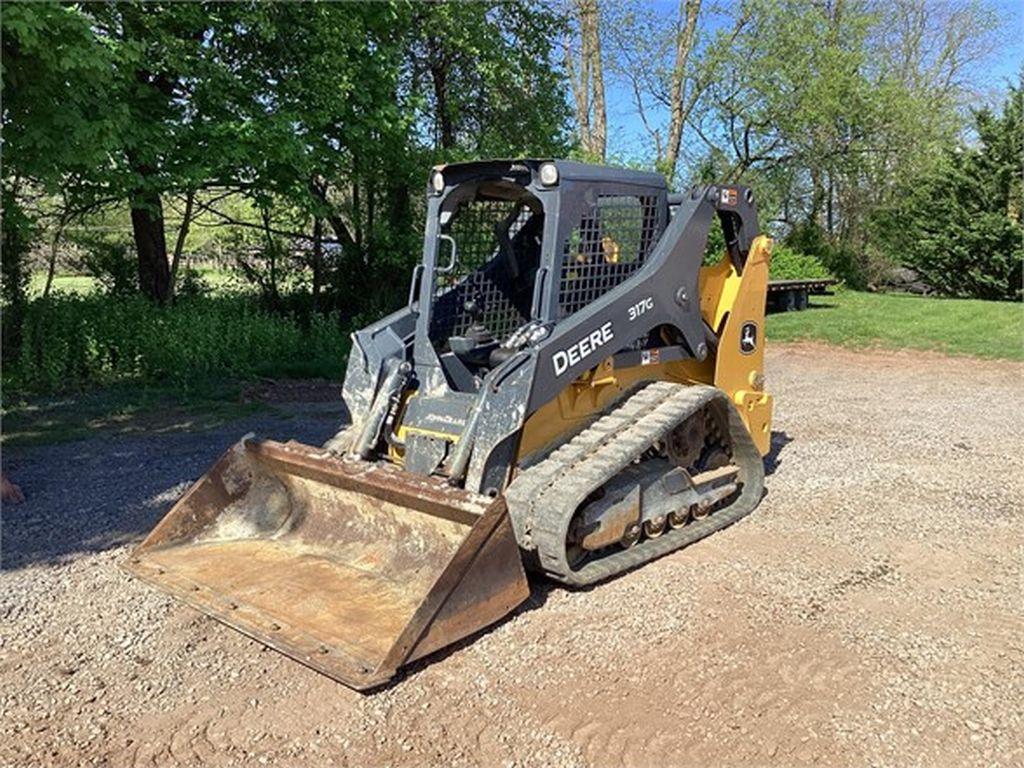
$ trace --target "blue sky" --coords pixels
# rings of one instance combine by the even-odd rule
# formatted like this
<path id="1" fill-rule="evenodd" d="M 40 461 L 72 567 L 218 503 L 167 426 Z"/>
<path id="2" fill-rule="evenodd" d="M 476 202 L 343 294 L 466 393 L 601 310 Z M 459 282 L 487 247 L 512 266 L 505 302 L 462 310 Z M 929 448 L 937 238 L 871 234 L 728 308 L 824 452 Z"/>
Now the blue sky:
<path id="1" fill-rule="evenodd" d="M 1024 0 L 988 0 L 1004 21 L 1000 45 L 978 70 L 976 77 L 979 101 L 997 103 L 1008 81 L 1014 81 L 1024 61 Z M 652 153 L 648 146 L 649 140 L 634 106 L 631 91 L 622 84 L 608 78 L 606 83 L 608 111 L 608 137 L 610 158 L 621 161 L 649 159 Z M 646 6 L 652 9 L 670 25 L 674 23 L 679 7 L 678 0 L 647 0 Z M 662 125 L 667 122 L 667 115 L 662 114 L 657 122 Z M 945 0 L 930 0 L 937 3 Z"/>
<path id="2" fill-rule="evenodd" d="M 1024 59 L 1024 0 L 999 0 L 995 4 L 1001 14 L 1006 19 L 1007 33 L 1006 46 L 993 57 L 993 74 L 997 80 L 1013 79 L 1019 70 Z"/>

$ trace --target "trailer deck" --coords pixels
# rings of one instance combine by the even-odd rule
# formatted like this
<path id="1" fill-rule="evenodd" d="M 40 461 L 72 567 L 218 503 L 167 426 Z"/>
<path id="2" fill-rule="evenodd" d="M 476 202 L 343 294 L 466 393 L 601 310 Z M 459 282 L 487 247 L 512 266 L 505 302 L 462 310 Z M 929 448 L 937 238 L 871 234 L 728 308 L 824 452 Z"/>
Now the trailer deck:
<path id="1" fill-rule="evenodd" d="M 810 295 L 834 295 L 829 289 L 840 281 L 834 278 L 814 279 L 770 280 L 767 287 L 767 312 L 801 311 L 807 308 Z"/>

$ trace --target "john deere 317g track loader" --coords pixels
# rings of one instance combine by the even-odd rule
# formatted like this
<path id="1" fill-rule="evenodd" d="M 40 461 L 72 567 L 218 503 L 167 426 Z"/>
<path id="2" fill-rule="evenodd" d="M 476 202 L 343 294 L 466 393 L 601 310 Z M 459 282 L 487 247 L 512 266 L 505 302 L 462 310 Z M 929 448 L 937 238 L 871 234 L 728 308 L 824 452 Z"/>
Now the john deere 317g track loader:
<path id="1" fill-rule="evenodd" d="M 368 689 L 392 677 L 399 667 L 501 619 L 529 595 L 525 568 L 572 586 L 595 583 L 705 537 L 754 510 L 762 495 L 772 402 L 763 385 L 763 321 L 770 241 L 760 235 L 752 192 L 739 186 L 705 186 L 671 197 L 660 175 L 560 161 L 521 160 L 466 163 L 435 168 L 430 176 L 422 263 L 413 272 L 407 306 L 355 334 L 343 391 L 353 423 L 322 448 L 243 438 L 182 498 L 134 553 L 128 568 L 200 610 L 354 688 Z M 727 246 L 718 263 L 702 267 L 708 232 L 717 214 Z"/>

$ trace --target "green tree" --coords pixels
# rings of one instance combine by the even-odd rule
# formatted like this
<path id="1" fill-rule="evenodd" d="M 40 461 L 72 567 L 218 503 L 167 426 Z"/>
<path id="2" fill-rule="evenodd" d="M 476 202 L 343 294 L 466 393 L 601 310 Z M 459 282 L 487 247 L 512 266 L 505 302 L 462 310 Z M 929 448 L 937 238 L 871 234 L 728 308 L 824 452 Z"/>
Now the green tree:
<path id="1" fill-rule="evenodd" d="M 218 155 L 204 152 L 207 124 L 193 113 L 193 91 L 211 81 L 203 40 L 208 21 L 203 6 L 183 3 L 167 5 L 122 3 L 75 5 L 12 2 L 5 5 L 3 17 L 5 175 L 29 180 L 42 194 L 63 193 L 71 209 L 84 211 L 125 199 L 129 204 L 138 260 L 139 286 L 143 293 L 161 303 L 170 296 L 170 275 L 163 221 L 162 196 L 172 190 L 188 188 L 208 176 L 206 165 Z"/>
<path id="2" fill-rule="evenodd" d="M 113 56 L 91 27 L 89 18 L 73 7 L 49 3 L 6 2 L 0 20 L 2 35 L 4 177 L 29 182 L 48 191 L 55 191 L 67 177 L 82 177 L 107 164 L 110 152 L 117 147 L 128 116 L 123 106 L 111 99 L 114 79 Z"/>
<path id="3" fill-rule="evenodd" d="M 720 178 L 739 179 L 757 186 L 766 221 L 775 221 L 778 232 L 794 231 L 801 244 L 817 242 L 828 265 L 854 284 L 869 282 L 889 264 L 868 223 L 874 210 L 890 205 L 904 182 L 932 164 L 938 150 L 964 127 L 960 110 L 968 95 L 966 72 L 990 49 L 997 20 L 985 6 L 968 2 L 938 7 L 923 0 L 896 0 L 890 3 L 849 0 L 810 4 L 799 0 L 747 0 L 732 11 L 736 23 L 722 27 L 710 48 L 718 53 L 708 63 L 716 69 L 690 121 L 705 146 L 703 165 Z"/>
<path id="4" fill-rule="evenodd" d="M 357 308 L 383 284 L 398 287 L 418 249 L 413 242 L 419 195 L 429 164 L 483 155 L 558 154 L 568 148 L 565 82 L 550 53 L 562 19 L 539 4 L 498 2 L 410 4 L 396 1 L 353 3 L 113 3 L 60 6 L 8 3 L 4 15 L 4 66 L 5 96 L 4 129 L 13 138 L 8 167 L 50 195 L 59 191 L 69 205 L 92 206 L 118 201 L 129 206 L 141 292 L 161 304 L 171 299 L 175 269 L 191 222 L 200 218 L 259 229 L 265 248 L 278 251 L 273 239 L 292 234 L 313 245 L 314 282 L 333 285 L 337 302 Z M 215 205 L 227 193 L 243 197 L 257 220 L 242 222 Z M 178 236 L 167 232 L 164 209 L 174 197 L 184 201 Z M 77 131 L 61 132 L 65 118 L 58 105 L 66 101 L 73 105 Z"/>
<path id="5" fill-rule="evenodd" d="M 3 356 L 6 361 L 18 355 L 28 279 L 27 255 L 39 231 L 39 198 L 60 192 L 69 179 L 80 179 L 105 166 L 110 148 L 116 145 L 122 113 L 107 103 L 111 60 L 108 51 L 99 44 L 84 17 L 72 8 L 48 3 L 6 3 L 0 16 L 2 39 L 2 117 L 3 147 L 2 198 Z M 77 207 L 87 203 L 77 199 Z"/>
<path id="6" fill-rule="evenodd" d="M 407 41 L 408 104 L 419 107 L 418 119 L 439 159 L 446 161 L 495 155 L 550 154 L 567 150 L 568 116 L 565 73 L 553 66 L 553 48 L 566 27 L 563 17 L 537 3 L 487 0 L 480 2 L 422 3 L 414 4 Z"/>
<path id="7" fill-rule="evenodd" d="M 920 177 L 907 182 L 899 197 L 899 204 L 878 217 L 879 230 L 906 260 L 923 274 L 926 280 L 947 295 L 994 299 L 1021 299 L 1024 261 L 1024 172 L 1021 165 L 1024 154 L 1024 83 L 1011 88 L 999 115 L 986 108 L 974 113 L 976 140 L 971 146 L 958 143 L 947 149 L 935 167 Z"/>
<path id="8" fill-rule="evenodd" d="M 311 226 L 319 243 L 322 233 L 318 221 L 327 223 L 338 246 L 333 252 L 335 283 L 345 305 L 364 303 L 372 288 L 389 227 L 410 227 L 409 197 L 412 121 L 399 90 L 404 37 L 409 25 L 409 8 L 386 3 L 326 4 L 261 4 L 252 7 L 244 24 L 225 27 L 212 35 L 208 43 L 218 59 L 235 62 L 234 77 L 215 91 L 206 88 L 197 106 L 227 139 L 225 170 L 217 175 L 216 184 L 246 196 L 261 214 L 267 247 L 273 250 L 270 221 L 274 214 L 285 213 L 299 229 Z M 314 264 L 315 280 L 323 276 Z"/>
<path id="9" fill-rule="evenodd" d="M 313 238 L 314 280 L 322 261 L 323 280 L 330 288 L 331 304 L 346 313 L 366 307 L 369 297 L 379 296 L 385 304 L 404 294 L 409 267 L 420 255 L 416 235 L 428 165 L 479 156 L 552 155 L 567 150 L 567 114 L 563 75 L 551 65 L 551 50 L 560 28 L 559 18 L 539 6 L 523 3 L 474 3 L 273 5 L 260 8 L 275 36 L 254 46 L 252 80 L 242 91 L 270 88 L 255 104 L 274 103 L 274 112 L 250 114 L 244 128 L 265 151 L 250 153 L 262 163 L 250 170 L 254 194 L 271 193 L 286 201 L 301 221 L 317 233 L 320 220 L 329 228 L 337 247 L 319 255 Z"/>

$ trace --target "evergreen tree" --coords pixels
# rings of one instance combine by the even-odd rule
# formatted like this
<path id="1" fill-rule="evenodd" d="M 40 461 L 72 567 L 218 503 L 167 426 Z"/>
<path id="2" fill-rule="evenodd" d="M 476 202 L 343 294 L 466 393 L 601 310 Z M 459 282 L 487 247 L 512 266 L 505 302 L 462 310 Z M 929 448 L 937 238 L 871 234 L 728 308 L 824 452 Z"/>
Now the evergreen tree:
<path id="1" fill-rule="evenodd" d="M 1024 157 L 1024 83 L 1010 89 L 1000 115 L 986 109 L 975 112 L 976 144 L 951 146 L 929 174 L 907 186 L 902 205 L 885 217 L 883 225 L 905 257 L 934 287 L 950 296 L 1021 300 L 1024 257 L 1024 212 L 1022 208 L 1022 161 Z"/>

